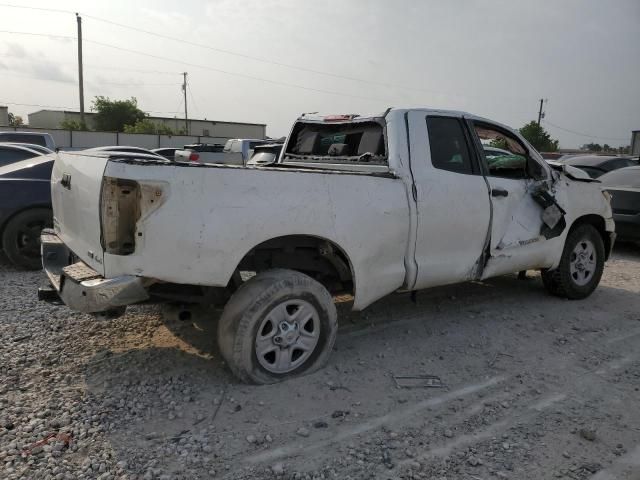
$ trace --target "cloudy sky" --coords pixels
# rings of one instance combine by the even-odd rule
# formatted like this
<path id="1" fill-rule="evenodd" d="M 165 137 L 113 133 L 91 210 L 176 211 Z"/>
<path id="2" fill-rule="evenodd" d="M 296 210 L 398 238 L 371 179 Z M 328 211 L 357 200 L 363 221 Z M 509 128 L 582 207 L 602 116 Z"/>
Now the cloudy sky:
<path id="1" fill-rule="evenodd" d="M 83 15 L 86 105 L 96 94 L 117 98 L 137 97 L 140 107 L 154 115 L 182 116 L 181 72 L 187 71 L 190 85 L 188 98 L 190 117 L 266 123 L 271 137 L 286 134 L 293 120 L 302 112 L 341 113 L 379 112 L 390 106 L 426 106 L 464 110 L 518 127 L 537 117 L 539 98 L 547 98 L 545 126 L 563 147 L 575 147 L 592 141 L 614 145 L 628 145 L 631 130 L 640 128 L 640 0 L 543 0 L 531 1 L 491 0 L 230 0 L 134 1 L 22 0 L 18 5 L 62 10 L 69 13 L 0 6 L 0 101 L 20 116 L 39 109 L 38 105 L 78 109 L 76 31 L 75 10 Z M 157 33 L 174 39 L 147 34 L 125 26 Z"/>

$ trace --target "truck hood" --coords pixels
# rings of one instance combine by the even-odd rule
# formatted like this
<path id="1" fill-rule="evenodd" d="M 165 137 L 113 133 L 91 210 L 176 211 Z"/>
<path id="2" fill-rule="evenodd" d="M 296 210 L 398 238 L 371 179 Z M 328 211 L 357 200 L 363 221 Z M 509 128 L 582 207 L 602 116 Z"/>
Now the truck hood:
<path id="1" fill-rule="evenodd" d="M 599 180 L 590 177 L 587 173 L 580 169 L 560 162 L 552 161 L 546 161 L 554 170 L 562 172 L 566 176 L 571 179 L 576 181 L 591 182 L 599 182 Z"/>

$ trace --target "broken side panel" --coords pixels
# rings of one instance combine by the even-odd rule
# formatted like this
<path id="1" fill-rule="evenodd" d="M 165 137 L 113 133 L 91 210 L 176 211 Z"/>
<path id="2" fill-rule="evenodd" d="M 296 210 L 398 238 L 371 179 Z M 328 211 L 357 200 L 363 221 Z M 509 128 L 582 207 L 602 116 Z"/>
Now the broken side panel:
<path id="1" fill-rule="evenodd" d="M 549 238 L 554 238 L 555 229 L 562 228 L 564 212 L 551 200 L 540 192 L 544 191 L 545 183 L 526 179 L 516 179 L 488 177 L 492 192 L 501 191 L 501 195 L 492 194 L 493 220 L 491 230 L 490 256 L 482 276 L 483 278 L 510 273 L 524 269 L 548 267 L 553 258 L 552 251 L 557 248 L 554 242 L 549 242 Z M 545 198 L 549 207 L 543 208 L 540 198 Z"/>

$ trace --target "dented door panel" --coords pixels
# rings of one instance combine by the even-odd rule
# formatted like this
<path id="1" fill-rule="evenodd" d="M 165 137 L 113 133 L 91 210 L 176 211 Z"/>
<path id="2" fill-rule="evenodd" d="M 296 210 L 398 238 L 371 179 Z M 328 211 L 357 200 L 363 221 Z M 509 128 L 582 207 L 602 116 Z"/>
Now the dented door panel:
<path id="1" fill-rule="evenodd" d="M 492 190 L 506 191 L 506 195 L 492 195 L 491 199 L 493 210 L 493 215 L 491 231 L 490 255 L 482 277 L 511 273 L 523 269 L 550 267 L 552 260 L 551 252 L 554 246 L 548 243 L 546 237 L 542 235 L 543 219 L 543 208 L 532 198 L 532 193 L 542 186 L 541 182 L 492 177 L 487 177 Z"/>

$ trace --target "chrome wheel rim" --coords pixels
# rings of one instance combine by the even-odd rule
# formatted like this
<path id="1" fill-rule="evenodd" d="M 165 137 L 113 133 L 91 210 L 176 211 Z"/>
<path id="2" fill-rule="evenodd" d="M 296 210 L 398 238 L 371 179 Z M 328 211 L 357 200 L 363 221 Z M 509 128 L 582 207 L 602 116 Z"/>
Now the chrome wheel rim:
<path id="1" fill-rule="evenodd" d="M 589 283 L 595 274 L 597 263 L 597 256 L 594 244 L 589 240 L 584 239 L 579 241 L 571 254 L 570 261 L 570 274 L 573 280 L 576 285 L 583 286 Z"/>
<path id="2" fill-rule="evenodd" d="M 317 346 L 320 334 L 320 322 L 319 315 L 315 307 L 307 301 L 299 299 L 285 301 L 277 305 L 267 314 L 257 330 L 255 341 L 255 351 L 258 361 L 262 367 L 270 373 L 279 374 L 291 372 L 304 363 L 312 354 Z"/>

